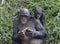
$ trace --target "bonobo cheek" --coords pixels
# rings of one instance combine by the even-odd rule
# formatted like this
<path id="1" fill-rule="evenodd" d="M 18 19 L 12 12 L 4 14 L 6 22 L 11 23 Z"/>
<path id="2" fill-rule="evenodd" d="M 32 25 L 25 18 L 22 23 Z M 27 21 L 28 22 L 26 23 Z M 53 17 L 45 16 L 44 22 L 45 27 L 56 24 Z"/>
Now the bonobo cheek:
<path id="1" fill-rule="evenodd" d="M 27 19 L 28 18 L 25 17 L 21 18 L 21 22 L 22 24 L 26 24 L 27 23 Z"/>

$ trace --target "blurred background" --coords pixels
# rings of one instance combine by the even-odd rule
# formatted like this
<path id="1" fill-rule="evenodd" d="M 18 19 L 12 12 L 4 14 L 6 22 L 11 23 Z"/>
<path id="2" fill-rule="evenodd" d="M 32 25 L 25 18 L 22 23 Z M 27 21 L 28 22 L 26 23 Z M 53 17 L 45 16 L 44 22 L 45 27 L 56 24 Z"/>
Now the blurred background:
<path id="1" fill-rule="evenodd" d="M 46 23 L 45 27 L 48 32 L 48 40 L 49 44 L 60 44 L 60 0 L 0 0 L 0 44 L 11 44 L 12 42 L 12 38 L 11 40 L 13 29 L 13 22 L 15 17 L 17 16 L 16 13 L 20 8 L 22 5 L 29 9 L 31 12 L 32 10 L 32 12 L 34 15 L 33 10 L 35 7 L 36 6 L 40 6 L 44 9 L 46 18 Z"/>

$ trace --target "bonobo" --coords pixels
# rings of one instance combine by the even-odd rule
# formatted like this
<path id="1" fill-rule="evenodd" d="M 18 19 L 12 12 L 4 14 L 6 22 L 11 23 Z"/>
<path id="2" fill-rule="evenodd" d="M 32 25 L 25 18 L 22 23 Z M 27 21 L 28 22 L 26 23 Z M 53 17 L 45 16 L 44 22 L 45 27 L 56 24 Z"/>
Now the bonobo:
<path id="1" fill-rule="evenodd" d="M 39 18 L 40 21 L 43 26 L 44 26 L 44 25 L 46 22 L 45 14 L 44 9 L 43 10 L 40 6 L 36 6 L 34 10 L 34 12 L 35 18 Z"/>
<path id="2" fill-rule="evenodd" d="M 41 23 L 40 25 L 44 26 L 45 22 L 46 22 L 46 19 L 45 19 L 45 13 L 44 13 L 44 10 L 40 6 L 35 7 L 35 9 L 34 9 L 34 16 L 36 18 L 37 21 Z M 43 39 L 43 43 L 42 44 L 47 44 L 46 38 Z M 47 37 L 47 36 L 46 37 Z"/>
<path id="3" fill-rule="evenodd" d="M 46 37 L 46 32 L 42 25 L 41 25 L 40 21 L 39 21 L 34 18 L 31 19 L 31 16 L 29 10 L 26 8 L 22 8 L 18 13 L 18 15 L 16 19 L 14 21 L 14 28 L 13 26 L 14 30 L 13 28 L 13 34 L 12 38 L 13 40 L 12 44 L 42 44 L 43 41 L 41 40 Z"/>

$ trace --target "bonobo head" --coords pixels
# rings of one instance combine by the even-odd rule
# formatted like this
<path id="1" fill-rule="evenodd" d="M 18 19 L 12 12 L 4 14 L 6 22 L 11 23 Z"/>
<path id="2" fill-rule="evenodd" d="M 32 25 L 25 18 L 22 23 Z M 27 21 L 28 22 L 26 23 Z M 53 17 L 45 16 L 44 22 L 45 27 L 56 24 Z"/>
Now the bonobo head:
<path id="1" fill-rule="evenodd" d="M 28 21 L 30 17 L 30 13 L 28 9 L 26 8 L 22 8 L 19 13 L 19 17 L 21 24 L 26 24 Z"/>
<path id="2" fill-rule="evenodd" d="M 35 14 L 34 14 L 36 18 L 40 19 L 39 18 L 44 14 L 44 10 L 40 7 L 38 6 L 34 9 L 35 11 L 34 10 Z"/>

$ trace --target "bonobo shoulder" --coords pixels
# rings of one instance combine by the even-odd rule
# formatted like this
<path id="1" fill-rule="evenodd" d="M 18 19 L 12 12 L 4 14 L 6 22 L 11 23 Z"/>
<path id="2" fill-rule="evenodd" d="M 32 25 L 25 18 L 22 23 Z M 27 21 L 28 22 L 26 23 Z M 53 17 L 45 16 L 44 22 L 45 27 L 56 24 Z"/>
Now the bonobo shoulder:
<path id="1" fill-rule="evenodd" d="M 19 20 L 18 17 L 16 17 L 13 22 L 15 23 L 12 25 L 17 26 L 19 24 Z"/>

